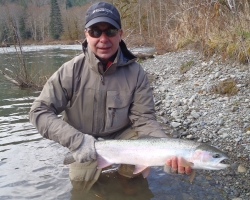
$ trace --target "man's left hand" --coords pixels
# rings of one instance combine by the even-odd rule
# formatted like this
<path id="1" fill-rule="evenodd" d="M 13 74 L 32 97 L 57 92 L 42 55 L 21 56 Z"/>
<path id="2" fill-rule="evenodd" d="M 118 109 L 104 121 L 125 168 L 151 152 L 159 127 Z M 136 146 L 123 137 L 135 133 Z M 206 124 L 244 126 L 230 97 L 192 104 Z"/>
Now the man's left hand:
<path id="1" fill-rule="evenodd" d="M 165 166 L 164 165 L 164 170 L 166 173 L 173 174 L 182 174 L 187 173 L 185 174 L 190 175 L 192 171 L 191 167 L 189 166 L 183 166 L 183 164 L 182 164 L 184 159 L 182 157 L 178 157 L 174 156 L 173 157 L 167 160 Z"/>

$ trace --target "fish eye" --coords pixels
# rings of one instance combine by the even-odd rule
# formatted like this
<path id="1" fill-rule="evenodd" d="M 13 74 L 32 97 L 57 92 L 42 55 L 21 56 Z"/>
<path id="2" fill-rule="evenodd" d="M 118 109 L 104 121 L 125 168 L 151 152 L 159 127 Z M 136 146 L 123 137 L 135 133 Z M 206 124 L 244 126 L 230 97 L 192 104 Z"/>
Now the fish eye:
<path id="1" fill-rule="evenodd" d="M 219 154 L 215 154 L 214 153 L 213 158 L 219 158 L 221 156 Z"/>

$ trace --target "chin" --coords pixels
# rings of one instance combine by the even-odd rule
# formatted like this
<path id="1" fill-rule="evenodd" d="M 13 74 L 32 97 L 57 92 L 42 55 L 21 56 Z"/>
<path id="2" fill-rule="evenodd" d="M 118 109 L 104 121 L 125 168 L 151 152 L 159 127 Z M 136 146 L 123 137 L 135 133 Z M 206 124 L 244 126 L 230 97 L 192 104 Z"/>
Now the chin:
<path id="1" fill-rule="evenodd" d="M 102 60 L 109 60 L 110 57 L 112 57 L 112 55 L 108 55 L 102 56 L 104 55 L 98 55 L 98 57 Z"/>

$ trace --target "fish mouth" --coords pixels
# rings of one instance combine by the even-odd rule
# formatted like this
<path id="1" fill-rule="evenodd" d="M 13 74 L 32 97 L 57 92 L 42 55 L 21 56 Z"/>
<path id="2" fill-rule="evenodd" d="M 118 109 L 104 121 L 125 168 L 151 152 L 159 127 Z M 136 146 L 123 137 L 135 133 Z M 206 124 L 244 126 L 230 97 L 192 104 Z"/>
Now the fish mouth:
<path id="1" fill-rule="evenodd" d="M 228 158 L 223 158 L 221 159 L 214 165 L 215 169 L 224 169 L 230 166 L 231 165 L 226 162 L 228 162 Z"/>
<path id="2" fill-rule="evenodd" d="M 227 162 L 227 158 L 223 158 L 219 159 L 215 162 L 216 161 L 209 163 L 204 162 L 201 166 L 202 169 L 211 170 L 221 170 L 226 168 L 230 166 Z"/>
<path id="3" fill-rule="evenodd" d="M 220 169 L 224 169 L 230 166 L 229 164 L 218 163 L 216 166 L 217 167 Z"/>

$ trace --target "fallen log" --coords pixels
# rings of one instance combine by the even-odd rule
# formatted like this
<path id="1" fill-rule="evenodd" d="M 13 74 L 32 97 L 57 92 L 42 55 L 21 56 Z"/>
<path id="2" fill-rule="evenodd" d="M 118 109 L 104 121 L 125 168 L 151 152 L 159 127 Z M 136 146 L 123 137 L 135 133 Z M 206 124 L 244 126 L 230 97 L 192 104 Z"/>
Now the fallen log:
<path id="1" fill-rule="evenodd" d="M 8 44 L 1 44 L 0 47 L 2 48 L 6 47 L 10 47 L 10 45 Z"/>
<path id="2" fill-rule="evenodd" d="M 0 69 L 0 73 L 8 80 L 18 86 L 20 86 L 20 85 L 17 81 L 10 77 L 5 73 L 1 70 Z"/>
<path id="3" fill-rule="evenodd" d="M 147 53 L 143 53 L 139 52 L 137 53 L 133 53 L 138 59 L 145 60 L 150 58 L 154 58 L 154 54 Z"/>

